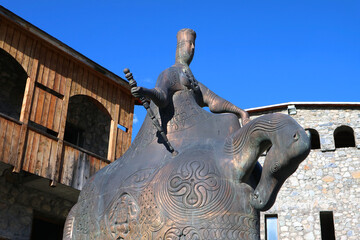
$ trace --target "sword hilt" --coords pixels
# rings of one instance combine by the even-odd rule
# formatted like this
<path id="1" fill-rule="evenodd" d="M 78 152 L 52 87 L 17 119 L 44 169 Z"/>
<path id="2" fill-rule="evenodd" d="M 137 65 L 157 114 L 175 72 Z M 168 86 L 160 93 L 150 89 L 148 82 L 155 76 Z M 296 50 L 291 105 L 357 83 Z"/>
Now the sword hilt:
<path id="1" fill-rule="evenodd" d="M 165 133 L 150 107 L 148 102 L 146 101 L 145 97 L 141 96 L 140 99 L 140 100 L 147 111 L 151 119 L 157 130 L 158 131 L 165 142 L 164 144 L 166 145 L 168 149 L 172 154 L 174 156 L 176 156 L 178 153 L 172 146 L 169 141 Z M 130 88 L 137 87 L 137 83 L 134 79 L 132 74 L 128 68 L 126 68 L 122 71 L 125 73 L 125 76 L 129 82 Z"/>
<path id="2" fill-rule="evenodd" d="M 137 87 L 137 83 L 134 79 L 132 74 L 128 68 L 126 68 L 122 71 L 125 73 L 125 76 L 129 82 L 129 84 L 131 88 L 136 87 Z"/>

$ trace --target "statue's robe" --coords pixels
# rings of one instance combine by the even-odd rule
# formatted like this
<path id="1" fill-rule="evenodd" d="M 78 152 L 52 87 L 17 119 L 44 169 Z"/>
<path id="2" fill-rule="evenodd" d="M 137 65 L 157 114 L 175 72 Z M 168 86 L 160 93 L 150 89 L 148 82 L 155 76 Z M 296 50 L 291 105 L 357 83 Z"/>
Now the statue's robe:
<path id="1" fill-rule="evenodd" d="M 89 236 L 96 239 L 235 239 L 259 239 L 259 215 L 249 204 L 250 195 L 253 190 L 248 184 L 239 184 L 231 178 L 231 170 L 229 166 L 230 157 L 223 152 L 225 139 L 240 128 L 239 119 L 233 114 L 213 114 L 201 108 L 196 101 L 193 90 L 185 89 L 175 92 L 167 109 L 159 110 L 153 103 L 151 106 L 166 133 L 169 140 L 178 153 L 175 157 L 167 150 L 161 139 L 157 134 L 151 119 L 147 116 L 139 132 L 130 148 L 123 156 L 91 177 L 82 192 L 77 203 L 69 217 L 76 216 L 73 220 L 66 222 L 73 224 L 72 231 L 74 239 L 85 239 Z"/>

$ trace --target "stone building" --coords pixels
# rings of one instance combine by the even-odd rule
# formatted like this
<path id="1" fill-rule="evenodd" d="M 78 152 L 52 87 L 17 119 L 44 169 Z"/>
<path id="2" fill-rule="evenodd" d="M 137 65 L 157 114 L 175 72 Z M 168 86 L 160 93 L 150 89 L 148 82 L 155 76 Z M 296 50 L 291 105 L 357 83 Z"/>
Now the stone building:
<path id="1" fill-rule="evenodd" d="M 310 131 L 312 136 L 312 148 L 309 155 L 294 174 L 286 181 L 279 193 L 275 205 L 269 210 L 261 214 L 261 239 L 279 239 L 283 240 L 294 239 L 319 239 L 327 240 L 360 239 L 360 107 L 360 103 L 288 103 L 249 109 L 248 110 L 252 118 L 268 113 L 277 112 L 291 115 L 302 126 Z M 262 155 L 260 162 L 265 159 Z"/>
<path id="2" fill-rule="evenodd" d="M 0 211 L 0 240 L 11 239 L 15 240 L 28 239 L 62 239 L 63 224 L 70 209 L 75 203 L 80 191 L 88 178 L 98 170 L 119 158 L 130 147 L 131 140 L 134 99 L 131 94 L 128 82 L 97 64 L 4 8 L 0 6 Z"/>

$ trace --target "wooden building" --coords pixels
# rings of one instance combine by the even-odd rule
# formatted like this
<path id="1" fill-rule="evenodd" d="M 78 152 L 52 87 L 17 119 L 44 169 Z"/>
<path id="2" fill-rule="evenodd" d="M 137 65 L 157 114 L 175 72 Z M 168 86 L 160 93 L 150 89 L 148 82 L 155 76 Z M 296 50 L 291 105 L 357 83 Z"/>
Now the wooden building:
<path id="1" fill-rule="evenodd" d="M 56 197 L 64 198 L 71 202 L 75 201 L 87 178 L 122 155 L 130 145 L 131 139 L 134 99 L 130 94 L 128 82 L 105 69 L 41 30 L 0 6 L 0 176 L 6 179 L 0 185 L 10 181 L 9 185 L 22 188 L 31 187 L 45 195 L 49 192 Z M 0 191 L 0 218 L 4 219 L 4 212 L 10 203 L 6 199 L 5 193 Z M 0 239 L 28 239 L 25 235 L 17 236 L 6 236 L 2 231 L 0 222 Z M 32 209 L 34 207 L 17 204 Z"/>

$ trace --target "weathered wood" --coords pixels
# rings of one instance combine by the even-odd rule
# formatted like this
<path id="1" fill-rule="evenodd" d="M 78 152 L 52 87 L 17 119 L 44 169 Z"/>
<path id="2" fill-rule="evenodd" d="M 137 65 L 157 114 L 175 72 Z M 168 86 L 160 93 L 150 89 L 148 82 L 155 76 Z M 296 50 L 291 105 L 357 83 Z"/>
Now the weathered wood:
<path id="1" fill-rule="evenodd" d="M 45 68 L 44 64 L 46 57 L 46 47 L 41 44 L 39 44 L 40 51 L 39 60 L 39 67 L 38 72 L 36 77 L 36 81 L 40 83 L 42 82 L 42 79 Z"/>
<path id="2" fill-rule="evenodd" d="M 41 113 L 40 124 L 48 128 L 50 128 L 46 125 L 49 114 L 50 105 L 50 101 L 52 94 L 49 93 L 44 91 L 44 99 L 43 108 Z"/>
<path id="3" fill-rule="evenodd" d="M 28 130 L 27 147 L 26 149 L 24 163 L 22 169 L 24 170 L 42 177 L 51 179 L 51 174 L 49 173 L 51 168 L 54 164 L 52 161 L 53 157 L 52 158 L 53 153 L 56 149 L 56 145 L 57 141 L 46 136 L 38 132 L 32 130 Z"/>
<path id="4" fill-rule="evenodd" d="M 49 68 L 49 73 L 47 83 L 47 87 L 53 90 L 54 88 L 54 84 L 56 72 L 56 68 L 58 57 L 58 53 L 53 52 Z"/>
<path id="5" fill-rule="evenodd" d="M 17 61 L 18 62 L 22 65 L 26 72 L 27 72 L 27 67 L 26 70 L 22 64 L 24 55 L 25 47 L 26 43 L 26 39 L 27 41 L 25 34 L 20 33 L 20 37 L 19 42 L 17 49 L 17 52 L 15 58 Z"/>
<path id="6" fill-rule="evenodd" d="M 12 41 L 10 45 L 11 46 L 9 52 L 9 54 L 15 58 L 16 60 L 16 55 L 18 48 L 20 38 L 20 34 L 19 30 L 15 29 L 14 28 L 14 33 Z"/>
<path id="7" fill-rule="evenodd" d="M 51 153 L 49 159 L 49 166 L 47 172 L 49 180 L 50 179 L 54 179 L 56 178 L 57 162 L 57 150 L 60 149 L 62 150 L 63 145 L 63 141 L 59 140 L 61 141 L 54 142 L 56 141 L 52 141 L 51 148 Z M 56 181 L 54 180 L 52 180 L 52 184 L 55 185 L 56 185 Z M 60 145 L 62 146 L 59 146 Z M 61 155 L 60 156 L 61 158 Z"/>
<path id="8" fill-rule="evenodd" d="M 86 95 L 86 92 L 89 79 L 88 74 L 89 76 L 89 71 L 85 69 L 84 68 L 84 72 L 83 77 L 81 83 L 82 81 L 82 87 L 79 93 L 80 94 L 82 95 Z"/>
<path id="9" fill-rule="evenodd" d="M 40 170 L 40 172 L 39 176 L 45 177 L 46 178 L 51 179 L 51 175 L 49 174 L 48 173 L 48 169 L 50 165 L 50 157 L 51 151 L 52 141 L 45 137 L 44 136 L 43 146 L 43 150 L 42 163 L 39 170 Z"/>
<path id="10" fill-rule="evenodd" d="M 53 181 L 60 181 L 61 175 L 60 171 L 62 166 L 64 165 L 66 161 L 64 153 L 65 150 L 63 142 L 66 122 L 68 107 L 71 89 L 72 84 L 72 80 L 73 68 L 74 64 L 73 62 L 69 62 L 69 68 L 65 70 L 64 68 L 63 71 L 63 76 L 67 76 L 65 81 L 62 82 L 66 83 L 66 85 L 64 89 L 64 98 L 62 102 L 58 103 L 61 104 L 62 114 L 58 115 L 55 116 L 56 121 L 58 121 L 58 138 L 59 140 L 57 146 L 56 153 L 56 157 Z"/>
<path id="11" fill-rule="evenodd" d="M 3 21 L 1 21 L 0 30 L 0 49 L 1 47 L 3 50 L 4 46 L 3 48 L 5 40 L 7 31 L 7 24 Z"/>
<path id="12" fill-rule="evenodd" d="M 120 120 L 121 113 L 129 96 L 127 84 L 120 78 L 114 75 L 104 74 L 94 68 L 95 64 L 81 60 L 72 50 L 65 50 L 59 45 L 49 44 L 50 38 L 44 38 L 37 33 L 29 31 L 27 25 L 16 23 L 5 15 L 0 15 L 0 47 L 14 58 L 23 68 L 28 76 L 25 89 L 19 122 L 4 119 L 0 117 L 0 160 L 15 166 L 13 170 L 17 172 L 24 170 L 46 178 L 52 179 L 54 183 L 61 180 L 63 175 L 69 186 L 74 183 L 79 189 L 89 176 L 110 163 L 88 151 L 74 148 L 67 156 L 73 159 L 72 163 L 66 158 L 64 142 L 63 142 L 69 99 L 70 97 L 79 94 L 88 96 L 99 102 L 104 107 L 111 117 L 108 153 L 107 159 L 114 161 L 115 157 L 122 154 L 123 150 L 117 151 L 118 145 L 123 143 L 129 134 L 124 134 L 119 142 L 117 125 L 120 121 L 124 127 L 132 126 L 124 123 L 129 119 L 126 115 L 127 109 Z M 46 128 L 38 129 L 28 126 L 29 120 Z M 43 130 L 47 128 L 58 134 L 55 138 Z M 121 90 L 127 91 L 124 95 L 120 94 Z M 74 163 L 79 167 L 74 171 Z M 65 173 L 61 170 L 65 168 Z"/>
<path id="13" fill-rule="evenodd" d="M 35 82 L 38 66 L 39 47 L 35 43 L 32 50 L 32 51 L 34 58 L 32 62 L 32 66 L 30 68 L 30 76 L 27 80 L 27 82 L 25 88 L 24 96 L 23 101 L 22 108 L 20 116 L 20 121 L 24 122 L 26 125 L 28 122 L 30 113 L 31 105 L 32 100 L 34 92 Z"/>
<path id="14" fill-rule="evenodd" d="M 46 137 L 40 134 L 39 135 L 39 140 L 38 147 L 38 151 L 35 153 L 34 158 L 32 163 L 35 165 L 34 170 L 32 173 L 35 173 L 36 175 L 41 176 L 41 171 L 43 164 L 43 158 L 46 151 Z"/>
<path id="15" fill-rule="evenodd" d="M 3 49 L 7 52 L 9 53 L 11 47 L 11 43 L 14 31 L 13 27 L 9 26 L 8 27 L 6 33 L 5 39 L 4 40 Z"/>
<path id="16" fill-rule="evenodd" d="M 94 75 L 90 73 L 89 72 L 88 82 L 86 91 L 86 95 L 91 97 L 92 92 L 92 88 L 94 79 Z"/>
<path id="17" fill-rule="evenodd" d="M 119 120 L 120 105 L 119 104 L 115 104 L 114 109 L 114 110 L 111 115 L 113 116 L 111 122 L 109 137 L 108 157 L 108 161 L 109 160 L 113 162 L 115 160 L 116 156 L 117 133 L 118 130 L 117 125 L 117 124 Z M 118 91 L 113 90 L 112 93 L 113 94 L 112 99 L 111 99 L 113 103 L 115 103 L 117 102 L 118 94 L 117 96 Z"/>
<path id="18" fill-rule="evenodd" d="M 35 52 L 35 47 L 37 46 L 37 42 L 36 41 L 29 38 L 26 39 L 26 44 L 23 57 L 23 60 L 21 64 L 29 76 L 31 76 L 31 79 L 35 81 L 35 79 L 36 75 L 33 76 L 31 75 L 33 70 L 37 71 L 38 61 L 38 53 Z M 34 66 L 35 63 L 36 69 L 33 69 L 32 66 Z"/>
<path id="19" fill-rule="evenodd" d="M 50 66 L 51 60 L 53 53 L 52 55 L 52 51 L 47 48 L 45 48 L 46 54 L 44 62 L 43 61 L 44 69 L 41 78 L 39 80 L 41 81 L 39 81 L 42 85 L 47 86 L 50 69 L 49 70 Z"/>
<path id="20" fill-rule="evenodd" d="M 81 90 L 81 83 L 83 75 L 83 69 L 84 68 L 80 67 L 76 70 L 78 71 L 76 77 L 77 78 L 72 80 L 77 83 L 75 84 L 74 85 L 74 91 L 73 95 L 77 95 L 80 94 Z"/>
<path id="21" fill-rule="evenodd" d="M 65 59 L 62 67 L 61 76 L 61 80 L 59 86 L 59 93 L 63 95 L 65 95 L 66 84 L 67 84 L 69 78 L 68 77 L 68 71 L 70 67 L 70 60 L 66 59 Z"/>
<path id="22" fill-rule="evenodd" d="M 91 95 L 92 98 L 96 99 L 96 96 L 98 84 L 99 80 L 97 76 L 94 76 L 92 88 Z"/>
<path id="23" fill-rule="evenodd" d="M 19 172 L 21 171 L 23 162 L 23 154 L 25 150 L 25 146 L 27 131 L 27 124 L 22 124 L 21 126 L 19 135 L 18 140 L 18 144 L 16 160 L 13 171 L 18 173 Z"/>
<path id="24" fill-rule="evenodd" d="M 79 190 L 81 190 L 85 184 L 87 180 L 90 176 L 90 167 L 89 156 L 85 153 L 81 152 L 80 151 L 76 160 L 75 158 L 73 173 L 72 181 L 72 185 L 71 186 Z"/>
<path id="25" fill-rule="evenodd" d="M 53 95 L 51 95 L 50 98 L 49 108 L 48 113 L 48 117 L 46 122 L 45 125 L 46 126 L 50 129 L 55 130 L 53 131 L 58 132 L 58 127 L 54 125 L 55 114 L 55 110 L 59 111 L 56 109 L 57 97 Z"/>
<path id="26" fill-rule="evenodd" d="M 3 153 L 4 151 L 3 159 L 4 159 L 6 163 L 10 163 L 9 160 L 10 156 L 12 135 L 14 130 L 14 123 L 12 121 L 8 121 L 6 134 L 5 137 L 4 142 L 4 146 Z"/>
<path id="27" fill-rule="evenodd" d="M 55 72 L 54 83 L 52 87 L 53 90 L 60 93 L 59 90 L 60 83 L 61 81 L 62 73 L 62 69 L 64 61 L 64 57 L 62 57 L 59 53 L 56 65 L 56 71 L 53 72 Z"/>
<path id="28" fill-rule="evenodd" d="M 77 159 L 78 155 L 79 152 L 75 149 L 69 146 L 65 145 L 64 148 L 64 159 L 62 167 L 62 171 L 61 176 L 60 183 L 70 186 L 72 182 L 75 159 Z"/>
<path id="29" fill-rule="evenodd" d="M 38 100 L 36 106 L 37 107 L 32 110 L 35 111 L 35 118 L 30 120 L 40 124 L 43 111 L 44 106 L 45 96 L 46 92 L 43 90 L 37 87 L 35 88 L 35 92 L 38 92 Z"/>
<path id="30" fill-rule="evenodd" d="M 104 100 L 102 95 L 103 93 L 103 82 L 101 78 L 98 78 L 98 86 L 96 90 L 97 90 L 96 93 L 96 98 L 103 106 L 104 104 Z"/>
<path id="31" fill-rule="evenodd" d="M 18 154 L 17 156 L 19 144 L 19 138 L 22 125 L 15 123 L 14 122 L 10 146 L 11 146 L 9 160 L 10 165 L 15 166 L 16 166 L 18 158 Z"/>
<path id="32" fill-rule="evenodd" d="M 7 120 L 0 117 L 1 124 L 0 125 L 0 156 L 0 160 L 4 162 L 6 162 L 4 155 L 5 138 L 8 127 L 8 122 Z"/>

